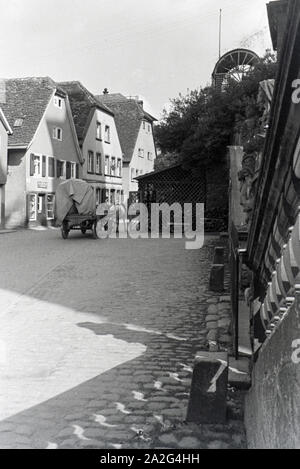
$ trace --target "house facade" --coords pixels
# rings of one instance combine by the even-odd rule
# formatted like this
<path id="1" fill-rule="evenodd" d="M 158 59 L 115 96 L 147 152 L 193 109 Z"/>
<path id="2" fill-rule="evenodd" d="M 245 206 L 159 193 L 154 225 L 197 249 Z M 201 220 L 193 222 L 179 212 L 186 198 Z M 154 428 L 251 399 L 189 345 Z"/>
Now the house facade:
<path id="1" fill-rule="evenodd" d="M 68 94 L 78 139 L 82 154 L 83 161 L 82 172 L 82 178 L 91 184 L 95 191 L 97 204 L 102 202 L 117 203 L 121 203 L 124 197 L 123 188 L 123 156 L 113 112 L 108 107 L 101 103 L 79 82 L 65 82 L 59 84 Z"/>
<path id="2" fill-rule="evenodd" d="M 6 190 L 6 226 L 9 228 L 21 226 L 51 225 L 54 221 L 54 197 L 56 189 L 59 183 L 67 179 L 82 177 L 82 159 L 68 98 L 65 92 L 57 87 L 54 81 L 47 77 L 45 78 L 36 78 L 14 79 L 5 80 L 5 103 L 3 107 L 13 131 L 8 140 L 8 164 Z"/>
<path id="3" fill-rule="evenodd" d="M 135 178 L 153 171 L 154 167 L 154 161 L 156 157 L 156 151 L 153 134 L 153 123 L 156 119 L 149 114 L 144 110 L 142 101 L 132 98 L 127 98 L 120 94 L 104 94 L 97 96 L 98 101 L 107 106 L 112 110 L 114 114 L 123 154 L 123 179 L 124 199 L 128 202 L 136 200 L 138 192 L 138 183 Z"/>
<path id="4" fill-rule="evenodd" d="M 7 150 L 8 144 L 8 135 L 12 135 L 12 130 L 3 112 L 0 107 L 0 229 L 3 229 L 5 226 L 5 189 L 7 178 L 7 166 L 8 154 Z"/>

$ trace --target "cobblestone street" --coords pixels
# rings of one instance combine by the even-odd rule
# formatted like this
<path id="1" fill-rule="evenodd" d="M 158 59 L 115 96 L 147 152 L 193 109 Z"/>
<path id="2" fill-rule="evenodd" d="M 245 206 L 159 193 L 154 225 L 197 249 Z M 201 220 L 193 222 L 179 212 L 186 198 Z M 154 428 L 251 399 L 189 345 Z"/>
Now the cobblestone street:
<path id="1" fill-rule="evenodd" d="M 218 308 L 219 296 L 208 291 L 208 279 L 213 253 L 218 238 L 208 237 L 204 247 L 200 251 L 185 250 L 183 240 L 94 240 L 90 237 L 72 233 L 67 241 L 63 241 L 58 230 L 20 231 L 0 236 L 0 279 L 1 289 L 0 312 L 0 448 L 245 448 L 243 425 L 239 417 L 234 418 L 225 425 L 209 425 L 201 426 L 185 423 L 193 363 L 196 352 L 207 347 L 207 336 L 218 324 Z M 221 306 L 221 319 L 227 324 Z"/>

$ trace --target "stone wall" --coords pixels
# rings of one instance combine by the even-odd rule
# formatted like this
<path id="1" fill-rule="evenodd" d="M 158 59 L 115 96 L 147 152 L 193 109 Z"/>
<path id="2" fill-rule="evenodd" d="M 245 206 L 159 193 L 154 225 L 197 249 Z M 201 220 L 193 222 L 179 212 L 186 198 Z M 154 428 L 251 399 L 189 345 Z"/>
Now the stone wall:
<path id="1" fill-rule="evenodd" d="M 246 398 L 245 417 L 245 422 L 247 434 L 248 448 L 254 448 L 277 449 L 300 448 L 300 319 L 299 308 L 292 307 L 278 328 L 263 346 L 254 368 L 252 379 L 252 386 Z"/>

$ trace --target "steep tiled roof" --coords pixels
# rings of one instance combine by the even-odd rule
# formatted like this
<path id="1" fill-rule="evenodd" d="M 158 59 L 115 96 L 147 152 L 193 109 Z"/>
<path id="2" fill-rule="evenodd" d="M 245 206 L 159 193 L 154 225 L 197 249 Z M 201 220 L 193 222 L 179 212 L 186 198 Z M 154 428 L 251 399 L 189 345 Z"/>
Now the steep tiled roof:
<path id="1" fill-rule="evenodd" d="M 95 96 L 102 103 L 109 106 L 114 113 L 116 124 L 125 162 L 130 162 L 133 154 L 142 120 L 145 119 L 152 122 L 156 119 L 146 112 L 144 110 L 141 104 L 135 99 L 128 99 L 121 94 L 117 93 L 118 94 L 110 94 Z"/>
<path id="2" fill-rule="evenodd" d="M 12 131 L 11 127 L 8 122 L 0 106 L 0 120 L 2 123 L 2 124 L 9 135 L 13 134 L 12 133 Z"/>
<path id="3" fill-rule="evenodd" d="M 5 87 L 2 102 L 0 103 L 6 117 L 14 133 L 9 136 L 9 145 L 22 145 L 27 146 L 32 140 L 56 86 L 55 82 L 50 77 L 42 77 L 36 78 L 31 77 L 27 78 L 7 79 L 1 80 Z M 15 125 L 17 120 L 19 120 L 18 125 Z"/>
<path id="4" fill-rule="evenodd" d="M 58 84 L 68 95 L 71 107 L 73 118 L 75 125 L 77 136 L 80 143 L 82 143 L 85 137 L 88 126 L 90 122 L 91 114 L 91 110 L 94 110 L 96 107 L 109 114 L 114 115 L 113 111 L 104 104 L 100 103 L 79 81 L 73 81 L 69 82 L 62 82 Z"/>

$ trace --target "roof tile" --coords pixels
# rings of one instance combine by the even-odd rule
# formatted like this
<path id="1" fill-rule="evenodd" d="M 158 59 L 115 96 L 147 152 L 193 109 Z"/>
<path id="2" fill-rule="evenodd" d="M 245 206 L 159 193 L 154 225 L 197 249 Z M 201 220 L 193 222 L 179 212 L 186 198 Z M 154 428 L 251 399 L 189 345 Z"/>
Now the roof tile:
<path id="1" fill-rule="evenodd" d="M 2 79 L 5 87 L 2 99 L 1 106 L 14 133 L 9 136 L 9 145 L 23 145 L 27 146 L 31 141 L 36 131 L 51 97 L 56 87 L 55 81 L 48 77 L 30 77 L 26 78 Z M 22 119 L 22 125 L 14 127 L 14 124 L 18 119 Z"/>
<path id="2" fill-rule="evenodd" d="M 146 119 L 152 123 L 156 119 L 146 112 L 136 99 L 129 99 L 119 93 L 114 94 L 108 94 L 95 96 L 100 103 L 110 106 L 109 107 L 114 112 L 115 120 L 124 157 L 124 162 L 130 162 L 132 158 L 142 120 Z"/>

